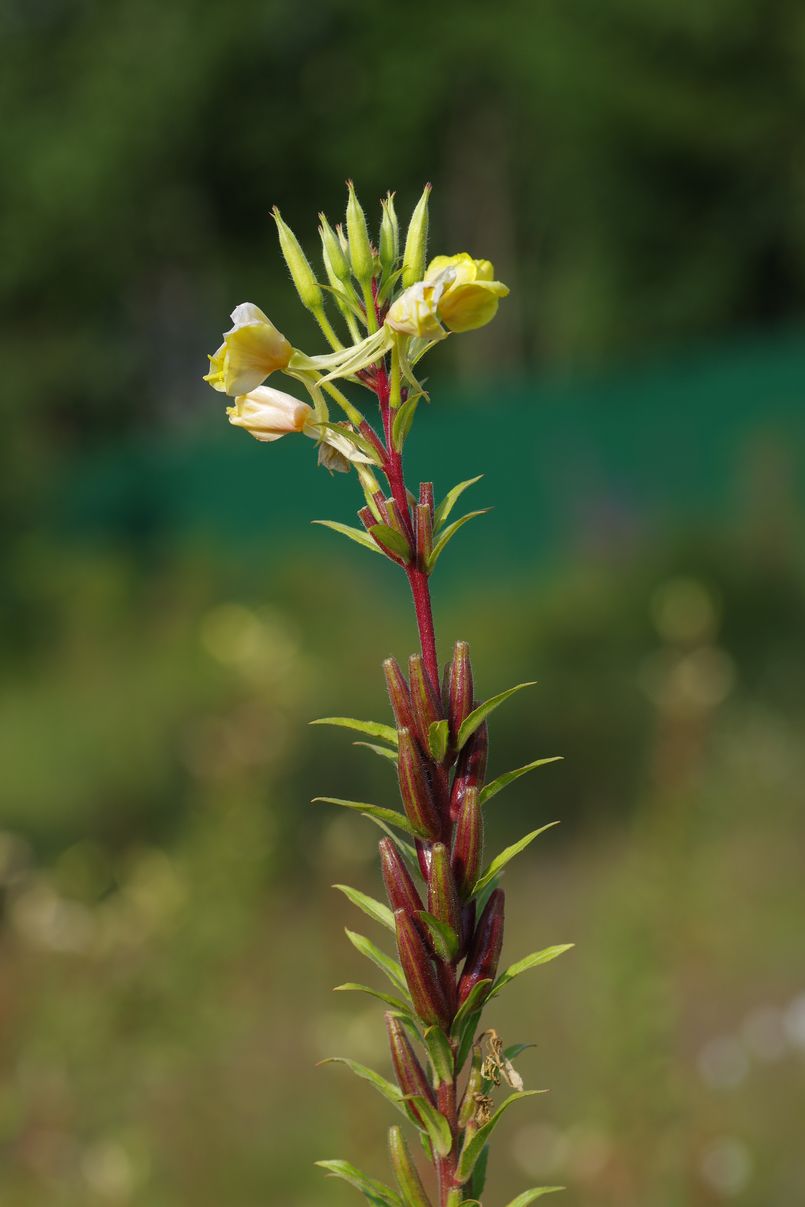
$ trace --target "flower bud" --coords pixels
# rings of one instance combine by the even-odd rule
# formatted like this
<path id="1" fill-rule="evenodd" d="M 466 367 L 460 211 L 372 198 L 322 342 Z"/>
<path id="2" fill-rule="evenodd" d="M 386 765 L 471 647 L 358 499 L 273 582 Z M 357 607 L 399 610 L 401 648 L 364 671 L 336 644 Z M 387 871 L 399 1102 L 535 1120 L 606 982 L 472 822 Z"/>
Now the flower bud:
<path id="1" fill-rule="evenodd" d="M 477 787 L 469 787 L 464 794 L 457 820 L 454 842 L 452 866 L 459 892 L 464 899 L 470 896 L 479 874 L 483 852 L 484 830 L 482 809 L 479 804 Z"/>
<path id="2" fill-rule="evenodd" d="M 502 948 L 504 920 L 504 892 L 497 888 L 491 895 L 478 923 L 458 988 L 458 1001 L 461 1006 L 478 982 L 487 979 L 494 980 Z"/>
<path id="3" fill-rule="evenodd" d="M 397 910 L 394 915 L 396 927 L 398 952 L 416 1015 L 427 1025 L 439 1025 L 445 1031 L 450 1027 L 451 1015 L 448 1003 L 423 940 L 415 923 L 403 910 Z"/>
<path id="4" fill-rule="evenodd" d="M 395 1125 L 389 1129 L 389 1152 L 394 1175 L 407 1207 L 431 1207 L 420 1178 L 412 1159 L 400 1127 Z"/>
<path id="5" fill-rule="evenodd" d="M 450 807 L 450 819 L 454 821 L 458 818 L 465 793 L 471 788 L 481 789 L 486 771 L 488 752 L 488 723 L 483 722 L 462 748 L 458 759 L 451 792 Z"/>
<path id="6" fill-rule="evenodd" d="M 383 838 L 379 843 L 381 870 L 389 903 L 393 911 L 400 909 L 413 916 L 423 908 L 421 899 L 407 868 L 394 842 L 389 838 Z"/>
<path id="7" fill-rule="evenodd" d="M 427 883 L 430 877 L 431 861 L 431 851 L 430 844 L 422 841 L 420 838 L 415 838 L 415 847 L 420 871 L 424 881 Z"/>
<path id="8" fill-rule="evenodd" d="M 364 286 L 370 282 L 374 274 L 374 257 L 368 234 L 365 214 L 357 198 L 352 180 L 347 182 L 348 192 L 348 201 L 346 214 L 347 234 L 352 271 L 357 280 Z"/>
<path id="9" fill-rule="evenodd" d="M 390 274 L 394 270 L 399 254 L 399 227 L 394 202 L 394 194 L 390 192 L 381 202 L 383 212 L 380 229 L 379 244 L 379 258 L 384 275 Z"/>
<path id="10" fill-rule="evenodd" d="M 400 1018 L 388 1011 L 384 1016 L 389 1040 L 392 1063 L 398 1084 L 403 1094 L 421 1096 L 435 1106 L 435 1096 L 427 1077 L 416 1055 Z M 422 1122 L 422 1118 L 414 1104 L 411 1108 L 418 1121 Z"/>
<path id="11" fill-rule="evenodd" d="M 275 206 L 272 212 L 277 226 L 281 250 L 302 304 L 309 310 L 314 311 L 323 307 L 323 296 L 312 269 L 298 241 L 290 228 L 281 217 L 279 209 Z"/>
<path id="12" fill-rule="evenodd" d="M 319 230 L 326 267 L 328 262 L 337 281 L 348 283 L 351 277 L 351 269 L 337 236 L 328 221 L 324 213 L 319 213 L 320 224 Z"/>
<path id="13" fill-rule="evenodd" d="M 428 233 L 428 205 L 431 185 L 427 183 L 412 215 L 407 232 L 403 257 L 402 285 L 406 288 L 423 279 L 424 275 Z"/>
<path id="14" fill-rule="evenodd" d="M 461 907 L 448 849 L 443 843 L 435 843 L 431 850 L 431 872 L 428 887 L 428 911 L 441 922 L 451 927 L 460 939 L 461 929 Z"/>
<path id="15" fill-rule="evenodd" d="M 383 663 L 383 669 L 392 710 L 398 730 L 403 729 L 413 730 L 415 726 L 408 684 L 396 659 L 390 656 Z M 375 522 L 373 518 L 371 524 Z"/>
<path id="16" fill-rule="evenodd" d="M 441 702 L 420 654 L 412 654 L 409 658 L 409 672 L 410 694 L 415 728 L 417 737 L 424 750 L 428 752 L 428 733 L 430 725 L 442 717 Z"/>
<path id="17" fill-rule="evenodd" d="M 464 641 L 456 641 L 448 677 L 448 712 L 451 741 L 456 744 L 460 726 L 473 709 L 473 680 L 468 643 Z"/>
<path id="18" fill-rule="evenodd" d="M 437 838 L 441 829 L 441 821 L 427 773 L 423 757 L 410 729 L 404 728 L 398 731 L 398 778 L 401 796 L 406 815 L 416 833 L 424 837 Z"/>

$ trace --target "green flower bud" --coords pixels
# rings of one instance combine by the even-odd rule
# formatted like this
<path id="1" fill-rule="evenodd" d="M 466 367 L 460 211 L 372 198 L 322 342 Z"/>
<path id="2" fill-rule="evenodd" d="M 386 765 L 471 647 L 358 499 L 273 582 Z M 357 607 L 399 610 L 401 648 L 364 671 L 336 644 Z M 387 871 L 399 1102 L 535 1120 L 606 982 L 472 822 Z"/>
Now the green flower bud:
<path id="1" fill-rule="evenodd" d="M 347 232 L 351 265 L 355 277 L 362 286 L 367 286 L 374 276 L 374 256 L 369 238 L 365 214 L 357 198 L 352 181 L 347 181 L 349 193 L 346 216 Z"/>
<path id="2" fill-rule="evenodd" d="M 320 222 L 319 233 L 321 237 L 325 267 L 329 265 L 336 280 L 345 283 L 349 282 L 351 277 L 351 271 L 349 263 L 336 234 L 330 225 L 324 213 L 319 214 Z"/>
<path id="3" fill-rule="evenodd" d="M 461 907 L 448 849 L 443 843 L 435 843 L 432 848 L 431 857 L 431 871 L 428 889 L 428 911 L 439 920 L 452 928 L 460 940 L 461 932 Z"/>
<path id="4" fill-rule="evenodd" d="M 272 212 L 277 226 L 281 250 L 302 304 L 309 310 L 313 311 L 321 309 L 323 305 L 323 296 L 312 269 L 298 241 L 290 228 L 281 217 L 279 209 L 275 206 Z"/>
<path id="5" fill-rule="evenodd" d="M 394 202 L 394 193 L 389 193 L 387 197 L 381 201 L 383 213 L 381 222 L 379 240 L 379 258 L 384 277 L 394 270 L 399 254 L 399 227 Z"/>
<path id="6" fill-rule="evenodd" d="M 405 289 L 424 278 L 428 233 L 428 205 L 431 185 L 427 184 L 420 199 L 413 212 L 407 232 L 403 257 L 402 285 Z"/>

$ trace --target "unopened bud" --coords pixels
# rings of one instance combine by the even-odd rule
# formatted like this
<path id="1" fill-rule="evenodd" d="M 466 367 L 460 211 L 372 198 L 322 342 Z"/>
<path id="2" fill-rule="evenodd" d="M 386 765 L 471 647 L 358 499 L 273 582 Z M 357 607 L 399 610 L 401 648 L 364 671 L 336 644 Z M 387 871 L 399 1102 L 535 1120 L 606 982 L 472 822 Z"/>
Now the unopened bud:
<path id="1" fill-rule="evenodd" d="M 428 887 L 428 910 L 433 916 L 453 929 L 456 935 L 460 940 L 461 926 L 461 907 L 448 849 L 443 843 L 435 843 L 431 850 L 431 872 Z"/>
<path id="2" fill-rule="evenodd" d="M 295 235 L 282 218 L 279 209 L 275 206 L 272 212 L 277 226 L 281 250 L 296 289 L 302 303 L 308 310 L 314 311 L 323 307 L 322 293 L 312 269 Z"/>
<path id="3" fill-rule="evenodd" d="M 381 202 L 382 210 L 382 216 L 379 239 L 379 258 L 384 274 L 388 274 L 394 270 L 399 254 L 399 230 L 398 221 L 394 204 L 394 194 L 390 192 Z"/>
<path id="4" fill-rule="evenodd" d="M 406 1031 L 399 1018 L 391 1012 L 386 1012 L 385 1019 L 393 1067 L 398 1084 L 403 1094 L 407 1096 L 421 1096 L 435 1106 L 435 1098 L 432 1088 L 408 1038 Z M 411 1108 L 416 1118 L 422 1123 L 422 1117 L 413 1103 Z"/>
<path id="5" fill-rule="evenodd" d="M 427 184 L 413 212 L 407 232 L 403 257 L 402 286 L 407 288 L 424 278 L 428 233 L 428 205 L 431 185 Z"/>
<path id="6" fill-rule="evenodd" d="M 328 221 L 324 213 L 320 213 L 319 216 L 321 224 L 319 228 L 325 262 L 325 266 L 329 265 L 337 281 L 348 283 L 351 277 L 351 269 L 337 236 Z"/>
<path id="7" fill-rule="evenodd" d="M 394 1174 L 405 1204 L 409 1207 L 431 1207 L 420 1178 L 412 1159 L 400 1127 L 395 1125 L 389 1131 L 389 1153 Z"/>
<path id="8" fill-rule="evenodd" d="M 441 703 L 435 687 L 432 682 L 420 654 L 412 654 L 409 658 L 409 673 L 410 695 L 417 738 L 425 751 L 428 751 L 428 734 L 431 723 L 442 718 Z"/>
<path id="9" fill-rule="evenodd" d="M 389 698 L 397 729 L 414 730 L 414 720 L 408 684 L 396 659 L 391 656 L 382 662 Z"/>
<path id="10" fill-rule="evenodd" d="M 406 815 L 416 833 L 422 837 L 437 838 L 441 829 L 441 821 L 425 766 L 422 754 L 410 729 L 404 728 L 398 731 L 398 777 L 400 792 Z"/>
<path id="11" fill-rule="evenodd" d="M 473 681 L 468 642 L 456 641 L 448 677 L 448 712 L 451 741 L 456 744 L 460 727 L 473 708 Z"/>
<path id="12" fill-rule="evenodd" d="M 484 830 L 482 810 L 478 800 L 478 788 L 472 787 L 465 792 L 457 820 L 453 851 L 453 869 L 458 889 L 462 897 L 466 898 L 470 896 L 479 874 L 483 852 Z"/>
<path id="13" fill-rule="evenodd" d="M 451 820 L 456 821 L 460 813 L 465 794 L 471 789 L 480 790 L 483 784 L 488 758 L 488 722 L 483 722 L 467 741 L 460 753 L 457 763 L 451 792 L 450 805 Z"/>
<path id="14" fill-rule="evenodd" d="M 401 909 L 395 912 L 398 953 L 415 1012 L 420 1019 L 428 1025 L 437 1025 L 447 1031 L 451 1021 L 451 1014 L 448 1003 L 429 954 L 415 922 Z"/>
<path id="15" fill-rule="evenodd" d="M 504 921 L 504 892 L 498 888 L 491 895 L 478 923 L 458 989 L 458 997 L 459 1005 L 463 1003 L 478 982 L 488 979 L 494 981 L 502 948 Z"/>
<path id="16" fill-rule="evenodd" d="M 391 838 L 383 838 L 379 843 L 381 870 L 389 903 L 393 911 L 400 909 L 413 916 L 422 909 L 422 901 L 403 859 Z"/>
<path id="17" fill-rule="evenodd" d="M 374 274 L 374 258 L 369 238 L 365 215 L 356 195 L 352 181 L 347 181 L 348 201 L 346 215 L 347 233 L 352 270 L 357 280 L 364 286 L 370 282 Z"/>

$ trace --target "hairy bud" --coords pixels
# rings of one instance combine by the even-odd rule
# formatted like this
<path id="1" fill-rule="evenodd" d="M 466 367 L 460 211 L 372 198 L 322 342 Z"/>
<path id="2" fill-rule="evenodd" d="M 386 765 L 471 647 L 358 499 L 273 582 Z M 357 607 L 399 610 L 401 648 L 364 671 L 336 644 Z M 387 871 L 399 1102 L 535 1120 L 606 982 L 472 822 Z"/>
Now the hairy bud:
<path id="1" fill-rule="evenodd" d="M 465 792 L 458 816 L 455 833 L 453 852 L 453 870 L 458 889 L 462 897 L 466 898 L 470 896 L 479 874 L 483 854 L 484 828 L 482 809 L 479 804 L 477 787 L 470 787 Z"/>
<path id="2" fill-rule="evenodd" d="M 488 724 L 484 721 L 467 741 L 459 754 L 452 786 L 450 804 L 450 816 L 452 821 L 457 821 L 465 794 L 470 789 L 481 789 L 486 772 L 488 755 Z"/>
<path id="3" fill-rule="evenodd" d="M 450 725 L 450 735 L 452 743 L 456 744 L 460 726 L 473 709 L 473 679 L 468 644 L 463 641 L 456 641 L 448 675 L 448 714 Z"/>
<path id="4" fill-rule="evenodd" d="M 451 1013 L 447 999 L 421 935 L 414 921 L 402 910 L 396 910 L 395 916 L 397 943 L 400 960 L 416 1014 L 426 1025 L 437 1025 L 446 1031 L 451 1023 Z"/>
<path id="5" fill-rule="evenodd" d="M 404 1095 L 413 1095 L 422 1096 L 435 1106 L 435 1096 L 425 1073 L 416 1055 L 403 1025 L 398 1017 L 390 1012 L 384 1015 L 389 1041 L 392 1063 L 398 1084 Z M 415 1116 L 421 1123 L 422 1119 L 415 1106 L 411 1107 Z"/>
<path id="6" fill-rule="evenodd" d="M 322 293 L 312 269 L 295 235 L 282 218 L 278 208 L 274 207 L 272 212 L 277 226 L 280 247 L 300 299 L 307 309 L 313 311 L 320 309 L 323 304 Z"/>
<path id="7" fill-rule="evenodd" d="M 504 920 L 504 892 L 498 888 L 491 895 L 478 923 L 458 989 L 458 997 L 459 1005 L 464 1002 L 475 985 L 480 981 L 488 979 L 494 980 L 496 973 L 502 947 Z"/>
<path id="8" fill-rule="evenodd" d="M 398 730 L 398 778 L 401 796 L 406 815 L 414 830 L 418 835 L 430 838 L 438 838 L 441 828 L 441 821 L 428 776 L 423 757 L 410 730 L 405 728 Z"/>
<path id="9" fill-rule="evenodd" d="M 410 694 L 416 735 L 424 750 L 428 752 L 428 732 L 431 724 L 442 718 L 441 703 L 436 689 L 431 680 L 420 654 L 412 654 L 409 659 L 409 672 Z"/>
<path id="10" fill-rule="evenodd" d="M 372 278 L 374 271 L 374 259 L 368 233 L 365 215 L 356 195 L 352 181 L 347 181 L 348 201 L 346 215 L 347 234 L 352 270 L 356 278 L 362 285 L 366 285 Z"/>
<path id="11" fill-rule="evenodd" d="M 408 684 L 396 659 L 389 657 L 383 662 L 383 669 L 392 710 L 397 728 L 414 730 L 415 726 Z"/>
<path id="12" fill-rule="evenodd" d="M 402 284 L 405 289 L 424 278 L 428 232 L 428 207 L 431 185 L 427 184 L 413 212 L 407 232 L 403 256 Z"/>
<path id="13" fill-rule="evenodd" d="M 394 194 L 390 192 L 387 197 L 381 200 L 382 212 L 379 240 L 379 257 L 382 269 L 386 276 L 394 270 L 399 254 L 399 227 L 394 202 Z"/>
<path id="14" fill-rule="evenodd" d="M 428 911 L 436 918 L 452 928 L 460 940 L 461 930 L 461 908 L 448 850 L 443 843 L 434 843 L 431 852 L 431 871 L 428 888 Z"/>
<path id="15" fill-rule="evenodd" d="M 388 899 L 392 910 L 401 909 L 413 916 L 423 908 L 421 899 L 403 859 L 391 838 L 383 838 L 379 843 L 381 870 Z"/>
<path id="16" fill-rule="evenodd" d="M 400 1127 L 395 1125 L 389 1129 L 389 1152 L 394 1175 L 407 1207 L 430 1207 L 430 1201 L 426 1194 Z"/>

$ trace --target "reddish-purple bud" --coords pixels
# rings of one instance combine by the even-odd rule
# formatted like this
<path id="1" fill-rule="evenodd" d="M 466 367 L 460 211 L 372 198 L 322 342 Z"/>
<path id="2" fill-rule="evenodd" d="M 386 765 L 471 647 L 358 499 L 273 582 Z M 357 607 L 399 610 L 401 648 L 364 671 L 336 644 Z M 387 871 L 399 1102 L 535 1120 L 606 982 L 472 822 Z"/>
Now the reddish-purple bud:
<path id="1" fill-rule="evenodd" d="M 450 1007 L 430 956 L 415 922 L 404 910 L 397 910 L 394 915 L 396 927 L 397 943 L 400 960 L 416 1015 L 428 1025 L 439 1025 L 443 1030 L 448 1030 L 452 1017 Z"/>
<path id="2" fill-rule="evenodd" d="M 435 1106 L 435 1094 L 408 1038 L 405 1028 L 398 1017 L 387 1011 L 385 1018 L 393 1066 L 398 1085 L 405 1096 L 414 1095 L 421 1096 Z M 414 1104 L 411 1108 L 419 1123 L 424 1122 Z"/>
<path id="3" fill-rule="evenodd" d="M 430 508 L 424 504 L 417 504 L 415 509 L 416 529 L 416 549 L 418 565 L 421 570 L 428 572 L 428 563 L 432 550 L 432 516 Z"/>
<path id="4" fill-rule="evenodd" d="M 423 908 L 421 899 L 403 859 L 391 838 L 383 838 L 379 843 L 381 870 L 390 906 L 394 910 L 401 909 L 409 914 L 414 915 Z"/>
<path id="5" fill-rule="evenodd" d="M 450 816 L 452 821 L 457 821 L 465 794 L 469 788 L 481 789 L 486 772 L 488 756 L 488 724 L 484 721 L 467 741 L 459 754 L 452 786 L 450 804 Z"/>
<path id="6" fill-rule="evenodd" d="M 412 654 L 409 659 L 409 672 L 410 696 L 416 735 L 424 751 L 429 752 L 428 734 L 430 725 L 435 721 L 442 719 L 441 702 L 435 686 L 433 684 L 420 654 Z"/>
<path id="7" fill-rule="evenodd" d="M 408 684 L 396 659 L 390 656 L 383 663 L 383 669 L 392 710 L 395 720 L 397 729 L 414 729 L 414 721 Z"/>
<path id="8" fill-rule="evenodd" d="M 460 940 L 461 924 L 461 907 L 448 849 L 443 843 L 435 843 L 431 850 L 431 872 L 428 887 L 428 911 L 441 922 L 451 927 Z"/>
<path id="9" fill-rule="evenodd" d="M 398 778 L 401 796 L 406 815 L 413 829 L 418 835 L 432 839 L 438 837 L 441 829 L 441 821 L 422 754 L 409 728 L 398 729 Z"/>
<path id="10" fill-rule="evenodd" d="M 420 870 L 423 878 L 427 882 L 430 877 L 431 860 L 430 844 L 423 842 L 420 838 L 415 838 L 415 847 Z"/>
<path id="11" fill-rule="evenodd" d="M 477 787 L 469 787 L 464 794 L 456 825 L 453 850 L 453 869 L 458 889 L 462 897 L 466 898 L 470 896 L 479 874 L 483 854 L 484 830 L 482 809 L 479 803 Z"/>
<path id="12" fill-rule="evenodd" d="M 450 725 L 450 736 L 454 746 L 461 725 L 473 709 L 473 681 L 468 642 L 456 641 L 448 678 L 448 714 Z"/>
<path id="13" fill-rule="evenodd" d="M 494 981 L 502 948 L 504 921 L 504 892 L 498 888 L 491 895 L 478 923 L 460 982 L 458 992 L 458 1001 L 461 1006 L 478 982 L 489 979 Z"/>

